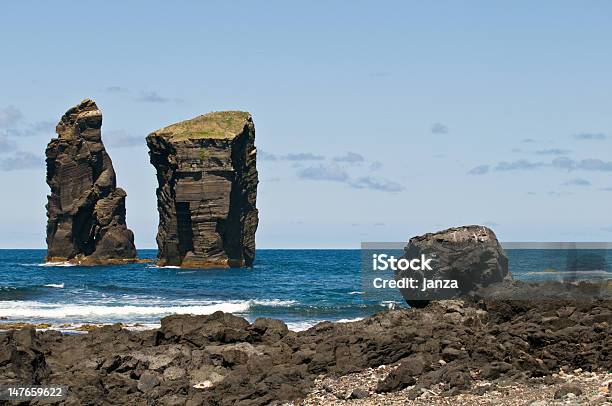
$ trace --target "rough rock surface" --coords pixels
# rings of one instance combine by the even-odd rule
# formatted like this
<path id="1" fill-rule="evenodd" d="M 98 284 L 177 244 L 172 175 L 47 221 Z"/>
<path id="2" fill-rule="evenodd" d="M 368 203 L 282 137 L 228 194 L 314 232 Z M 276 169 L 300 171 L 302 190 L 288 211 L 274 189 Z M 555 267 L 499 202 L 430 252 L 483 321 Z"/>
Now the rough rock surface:
<path id="1" fill-rule="evenodd" d="M 476 299 L 521 300 L 547 300 L 552 301 L 575 300 L 589 301 L 592 300 L 612 300 L 612 280 L 600 279 L 602 280 L 588 280 L 568 282 L 560 281 L 531 281 L 527 282 L 518 280 L 505 280 L 499 283 L 494 283 L 485 287 L 480 288 L 473 292 L 472 296 Z"/>
<path id="2" fill-rule="evenodd" d="M 29 382 L 35 384 L 39 383 L 49 375 L 49 370 L 35 333 L 35 329 L 23 329 L 9 331 L 0 337 L 0 375 L 4 384 L 25 382 Z"/>
<path id="3" fill-rule="evenodd" d="M 116 179 L 111 160 L 104 147 L 101 137 L 102 114 L 93 100 L 86 99 L 65 113 L 56 127 L 57 138 L 53 138 L 46 148 L 47 182 L 51 189 L 47 206 L 47 261 L 77 260 L 83 263 L 108 263 L 134 260 L 136 256 L 133 232 L 126 227 L 125 190 L 116 187 Z"/>
<path id="4" fill-rule="evenodd" d="M 468 295 L 476 290 L 511 278 L 508 268 L 508 260 L 493 231 L 487 227 L 473 225 L 447 229 L 442 231 L 411 238 L 405 249 L 404 257 L 410 259 L 419 258 L 423 255 L 433 259 L 431 263 L 433 270 L 415 270 L 399 271 L 395 277 L 408 278 L 414 278 L 420 281 L 424 278 L 435 280 L 458 280 L 458 289 L 448 289 L 430 290 L 423 292 L 417 289 L 402 289 L 401 293 L 409 304 L 414 307 L 422 307 L 427 304 L 429 298 L 442 299 L 449 299 Z"/>
<path id="5" fill-rule="evenodd" d="M 433 303 L 424 309 L 405 309 L 383 312 L 361 321 L 349 323 L 321 323 L 309 330 L 297 333 L 289 331 L 281 321 L 260 318 L 253 323 L 232 315 L 219 312 L 208 316 L 177 315 L 164 318 L 160 329 L 138 332 L 125 331 L 119 326 L 107 326 L 83 335 L 63 335 L 56 331 L 36 332 L 30 330 L 0 333 L 0 382 L 14 382 L 17 376 L 22 384 L 69 384 L 70 392 L 63 404 L 97 405 L 102 404 L 221 405 L 247 406 L 277 404 L 306 397 L 321 376 L 338 377 L 388 365 L 397 366 L 370 389 L 354 387 L 338 397 L 358 399 L 373 392 L 391 395 L 404 390 L 405 400 L 414 399 L 432 390 L 445 396 L 482 392 L 477 383 L 485 381 L 492 385 L 536 379 L 553 382 L 561 369 L 566 371 L 605 372 L 612 369 L 612 301 L 553 303 L 529 301 L 485 301 L 475 303 L 451 301 Z M 368 389 L 368 393 L 360 392 L 355 389 Z"/>
<path id="6" fill-rule="evenodd" d="M 593 372 L 577 370 L 568 372 L 562 370 L 550 376 L 524 379 L 490 380 L 476 377 L 472 385 L 472 389 L 449 397 L 444 383 L 436 384 L 427 389 L 423 388 L 419 391 L 415 391 L 413 386 L 391 393 L 379 393 L 376 389 L 381 382 L 398 367 L 394 365 L 384 365 L 377 368 L 369 368 L 363 371 L 339 377 L 325 377 L 315 380 L 315 387 L 304 400 L 291 402 L 292 406 L 426 406 L 524 406 L 577 405 L 591 406 L 612 404 L 612 395 L 607 387 L 612 377 L 604 371 L 600 372 Z M 581 396 L 566 390 L 569 383 Z M 360 397 L 354 396 L 356 391 Z"/>
<path id="7" fill-rule="evenodd" d="M 256 198 L 258 175 L 256 167 L 255 132 L 253 121 L 250 113 L 235 111 L 211 113 L 169 126 L 154 132 L 147 137 L 151 162 L 156 169 L 159 186 L 157 190 L 159 225 L 157 238 L 158 248 L 159 264 L 199 268 L 252 266 L 255 254 L 255 234 L 258 223 L 258 212 L 256 208 Z"/>

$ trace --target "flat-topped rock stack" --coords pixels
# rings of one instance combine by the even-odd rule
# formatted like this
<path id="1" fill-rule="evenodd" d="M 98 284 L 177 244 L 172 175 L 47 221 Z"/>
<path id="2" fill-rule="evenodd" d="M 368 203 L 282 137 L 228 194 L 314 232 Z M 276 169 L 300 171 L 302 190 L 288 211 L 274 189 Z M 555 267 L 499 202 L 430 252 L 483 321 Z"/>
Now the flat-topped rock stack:
<path id="1" fill-rule="evenodd" d="M 157 237 L 159 265 L 199 268 L 221 268 L 251 266 L 255 255 L 255 234 L 258 223 L 258 212 L 256 206 L 258 175 L 256 167 L 255 130 L 251 114 L 239 111 L 212 112 L 160 129 L 147 136 L 151 164 L 156 168 L 159 186 L 157 190 L 159 225 Z"/>
<path id="2" fill-rule="evenodd" d="M 56 127 L 57 138 L 53 138 L 46 148 L 47 182 L 51 189 L 47 206 L 47 261 L 70 261 L 86 264 L 105 264 L 129 262 L 136 260 L 133 232 L 127 228 L 125 202 L 126 194 L 124 190 L 116 187 L 116 178 L 111 159 L 105 149 L 101 137 L 102 114 L 94 101 L 87 99 L 65 113 Z"/>

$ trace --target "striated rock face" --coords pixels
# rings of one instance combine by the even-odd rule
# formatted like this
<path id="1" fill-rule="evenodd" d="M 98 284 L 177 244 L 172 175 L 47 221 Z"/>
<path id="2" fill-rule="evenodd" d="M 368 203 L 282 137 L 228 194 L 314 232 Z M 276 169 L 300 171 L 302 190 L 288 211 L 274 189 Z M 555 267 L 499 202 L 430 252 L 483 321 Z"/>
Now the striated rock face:
<path id="1" fill-rule="evenodd" d="M 90 264 L 119 262 L 134 260 L 136 256 L 133 232 L 126 227 L 125 190 L 116 187 L 116 178 L 110 157 L 106 152 L 101 139 L 102 115 L 94 101 L 87 99 L 66 112 L 56 127 L 58 137 L 51 140 L 46 148 L 47 182 L 51 189 L 47 206 L 47 261 L 72 260 Z"/>
<path id="2" fill-rule="evenodd" d="M 423 255 L 432 259 L 432 270 L 415 270 L 399 271 L 397 276 L 404 278 L 414 278 L 420 281 L 424 278 L 431 280 L 458 280 L 458 289 L 431 289 L 425 292 L 412 289 L 400 290 L 410 307 L 421 307 L 427 304 L 430 299 L 448 299 L 467 295 L 472 293 L 476 290 L 511 278 L 508 268 L 508 260 L 494 232 L 487 227 L 475 225 L 452 228 L 411 238 L 405 249 L 405 259 L 419 258 Z"/>
<path id="3" fill-rule="evenodd" d="M 252 266 L 255 254 L 255 234 L 258 223 L 258 212 L 256 208 L 256 196 L 258 177 L 256 166 L 255 131 L 250 113 L 235 111 L 211 113 L 169 126 L 154 132 L 147 137 L 151 162 L 156 169 L 159 186 L 157 190 L 158 208 L 160 219 L 157 238 L 159 264 L 200 268 Z"/>

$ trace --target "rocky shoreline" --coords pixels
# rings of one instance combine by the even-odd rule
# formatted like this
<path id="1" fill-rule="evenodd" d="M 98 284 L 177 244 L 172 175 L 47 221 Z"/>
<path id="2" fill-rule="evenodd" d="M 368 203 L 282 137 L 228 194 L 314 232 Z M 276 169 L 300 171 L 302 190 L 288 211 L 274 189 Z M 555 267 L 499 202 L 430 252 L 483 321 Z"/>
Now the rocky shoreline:
<path id="1" fill-rule="evenodd" d="M 572 382 L 581 390 L 570 391 L 559 398 L 590 402 L 610 402 L 608 381 L 612 370 L 612 301 L 570 302 L 504 301 L 481 300 L 477 303 L 453 300 L 432 303 L 423 309 L 390 310 L 353 323 L 321 323 L 303 332 L 292 332 L 279 320 L 259 319 L 252 323 L 230 314 L 218 312 L 208 316 L 175 315 L 163 318 L 159 330 L 129 331 L 118 325 L 103 327 L 82 335 L 68 335 L 55 331 L 16 330 L 0 333 L 0 381 L 6 384 L 66 384 L 70 386 L 69 394 L 62 404 L 140 404 L 180 405 L 355 404 L 463 404 L 491 403 L 499 397 L 515 396 L 516 404 L 525 404 L 530 397 L 521 393 L 533 393 L 533 402 L 540 401 Z M 575 379 L 563 379 L 567 374 L 574 374 Z"/>

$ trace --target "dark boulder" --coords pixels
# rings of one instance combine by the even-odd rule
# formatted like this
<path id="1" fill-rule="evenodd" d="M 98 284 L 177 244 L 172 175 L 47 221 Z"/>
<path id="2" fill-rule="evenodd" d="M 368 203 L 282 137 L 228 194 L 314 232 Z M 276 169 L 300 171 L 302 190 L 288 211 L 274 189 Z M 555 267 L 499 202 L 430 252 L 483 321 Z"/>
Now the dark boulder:
<path id="1" fill-rule="evenodd" d="M 286 324 L 280 320 L 265 318 L 259 318 L 251 325 L 250 330 L 254 340 L 272 343 L 278 341 L 289 333 L 289 330 Z"/>
<path id="2" fill-rule="evenodd" d="M 555 399 L 562 399 L 566 397 L 570 394 L 572 394 L 575 396 L 580 396 L 584 393 L 583 392 L 581 388 L 575 385 L 567 384 L 568 385 L 564 385 L 555 391 L 554 396 Z"/>
<path id="3" fill-rule="evenodd" d="M 189 343 L 200 347 L 210 344 L 216 344 L 223 343 L 227 344 L 237 342 L 246 341 L 251 336 L 247 330 L 249 326 L 248 321 L 243 318 L 235 316 L 231 314 L 219 311 L 210 315 L 204 316 L 182 315 L 175 315 L 166 317 L 161 320 L 161 327 L 158 333 L 157 343 Z"/>
<path id="4" fill-rule="evenodd" d="M 147 392 L 160 385 L 160 380 L 156 373 L 148 372 L 144 372 L 140 377 L 138 381 L 137 388 L 142 392 Z"/>
<path id="5" fill-rule="evenodd" d="M 396 271 L 396 279 L 405 278 L 413 278 L 419 282 L 419 289 L 404 289 L 400 290 L 409 305 L 413 307 L 423 307 L 432 300 L 450 299 L 469 295 L 480 288 L 512 278 L 508 270 L 508 260 L 493 231 L 487 227 L 473 225 L 447 229 L 442 231 L 411 238 L 404 250 L 406 259 L 414 259 L 423 257 L 432 259 L 430 264 L 432 269 Z M 436 281 L 451 280 L 457 280 L 457 287 L 438 288 L 421 291 L 423 278 Z"/>
<path id="6" fill-rule="evenodd" d="M 14 330 L 0 334 L 0 375 L 2 383 L 38 384 L 49 375 L 50 371 L 34 329 L 23 329 L 21 330 Z"/>
<path id="7" fill-rule="evenodd" d="M 402 390 L 407 387 L 412 386 L 416 383 L 416 379 L 407 369 L 402 367 L 402 363 L 398 368 L 390 372 L 388 376 L 384 379 L 378 382 L 376 389 L 376 393 L 381 393 L 392 392 Z"/>
<path id="8" fill-rule="evenodd" d="M 370 396 L 370 394 L 367 390 L 359 388 L 353 390 L 352 391 L 349 396 L 349 399 L 362 399 L 366 398 Z"/>

